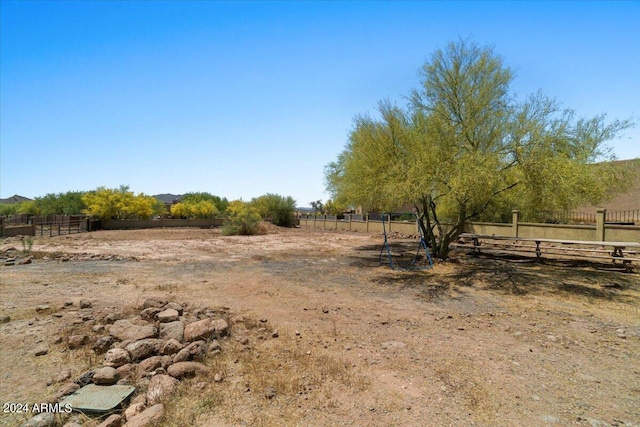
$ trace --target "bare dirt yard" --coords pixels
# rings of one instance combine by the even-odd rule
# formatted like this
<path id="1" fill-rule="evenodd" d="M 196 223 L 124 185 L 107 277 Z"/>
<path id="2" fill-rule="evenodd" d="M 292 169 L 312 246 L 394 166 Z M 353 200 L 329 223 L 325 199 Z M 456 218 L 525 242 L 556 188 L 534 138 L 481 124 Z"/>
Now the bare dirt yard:
<path id="1" fill-rule="evenodd" d="M 31 264 L 0 266 L 0 395 L 4 411 L 0 415 L 0 425 L 20 425 L 33 414 L 8 413 L 9 403 L 41 403 L 57 393 L 65 380 L 101 366 L 105 357 L 92 351 L 92 342 L 69 349 L 68 336 L 100 330 L 106 314 L 118 312 L 134 313 L 150 297 L 176 302 L 189 311 L 210 309 L 228 316 L 230 333 L 219 340 L 221 351 L 205 358 L 212 374 L 181 381 L 178 390 L 164 400 L 165 415 L 159 426 L 548 426 L 640 426 L 640 275 L 589 262 L 550 261 L 540 264 L 530 259 L 509 259 L 454 252 L 451 260 L 424 271 L 394 271 L 378 261 L 382 237 L 359 233 L 270 228 L 269 235 L 221 237 L 218 230 L 168 229 L 99 232 L 35 239 Z M 0 255 L 12 247 L 21 250 L 20 240 L 0 239 Z M 96 426 L 101 420 L 75 414 L 77 425 Z M 133 382 L 142 397 L 149 378 Z"/>

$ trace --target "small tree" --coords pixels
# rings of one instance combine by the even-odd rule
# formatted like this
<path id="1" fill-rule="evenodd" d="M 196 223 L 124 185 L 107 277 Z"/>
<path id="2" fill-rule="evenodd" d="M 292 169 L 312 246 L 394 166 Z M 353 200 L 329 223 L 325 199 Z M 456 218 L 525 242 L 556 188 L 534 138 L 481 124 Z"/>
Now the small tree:
<path id="1" fill-rule="evenodd" d="M 222 229 L 222 235 L 252 235 L 261 233 L 260 224 L 261 218 L 258 212 L 248 203 L 241 200 L 237 200 L 229 203 L 227 210 L 228 218 Z"/>
<path id="2" fill-rule="evenodd" d="M 413 203 L 418 214 L 419 223 L 436 257 L 447 258 L 450 243 L 463 231 L 465 223 L 495 209 L 536 207 L 540 209 L 568 208 L 584 203 L 602 200 L 608 190 L 620 190 L 627 180 L 614 176 L 611 165 L 594 163 L 613 158 L 604 144 L 632 125 L 630 121 L 614 121 L 606 124 L 604 115 L 586 119 L 576 119 L 573 111 L 560 108 L 556 102 L 538 93 L 520 102 L 508 90 L 513 75 L 491 48 L 482 48 L 471 42 L 460 41 L 435 52 L 422 69 L 422 87 L 412 93 L 410 106 L 406 111 L 388 102 L 380 102 L 378 109 L 381 118 L 358 117 L 345 150 L 326 169 L 327 186 L 337 200 L 388 211 L 409 202 Z"/>
<path id="3" fill-rule="evenodd" d="M 250 203 L 253 208 L 258 212 L 263 219 L 269 219 L 276 225 L 286 227 L 290 227 L 293 223 L 293 216 L 295 209 L 295 201 L 291 196 L 286 197 L 270 193 L 253 199 Z"/>

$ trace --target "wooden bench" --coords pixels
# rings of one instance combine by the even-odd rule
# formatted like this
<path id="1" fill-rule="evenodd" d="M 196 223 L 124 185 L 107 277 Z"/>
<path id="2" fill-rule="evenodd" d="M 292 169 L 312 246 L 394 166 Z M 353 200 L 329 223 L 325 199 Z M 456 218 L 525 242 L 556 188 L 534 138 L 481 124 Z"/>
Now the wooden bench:
<path id="1" fill-rule="evenodd" d="M 638 254 L 640 250 L 640 243 L 632 242 L 586 241 L 537 238 L 523 238 L 463 233 L 459 238 L 464 242 L 473 242 L 473 252 L 479 253 L 482 246 L 489 246 L 489 250 L 496 250 L 512 252 L 535 253 L 537 259 L 541 259 L 543 251 L 550 254 L 612 260 L 614 264 L 618 261 L 627 264 L 640 261 Z M 466 247 L 465 243 L 456 245 L 458 247 Z M 582 246 L 577 248 L 568 246 Z M 587 248 L 583 246 L 591 246 L 593 248 Z"/>

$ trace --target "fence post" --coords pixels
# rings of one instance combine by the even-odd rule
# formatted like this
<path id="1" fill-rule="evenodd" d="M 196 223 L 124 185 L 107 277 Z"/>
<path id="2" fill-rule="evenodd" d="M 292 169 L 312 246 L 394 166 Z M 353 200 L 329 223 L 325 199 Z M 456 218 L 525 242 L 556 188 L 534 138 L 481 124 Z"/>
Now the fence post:
<path id="1" fill-rule="evenodd" d="M 354 215 L 350 214 L 349 217 L 349 230 L 352 230 L 352 216 Z"/>
<path id="2" fill-rule="evenodd" d="M 0 218 L 0 237 L 4 237 L 4 231 L 5 227 L 4 222 L 4 218 Z"/>
<path id="3" fill-rule="evenodd" d="M 365 216 L 366 228 L 367 233 L 369 230 L 369 215 L 368 212 Z"/>
<path id="4" fill-rule="evenodd" d="M 602 208 L 597 208 L 596 213 L 596 236 L 595 241 L 605 241 L 605 227 L 606 209 Z"/>
<path id="5" fill-rule="evenodd" d="M 326 230 L 326 215 L 327 214 L 323 215 L 323 230 Z"/>
<path id="6" fill-rule="evenodd" d="M 519 210 L 513 210 L 512 213 L 512 237 L 516 237 L 515 238 L 519 237 Z"/>

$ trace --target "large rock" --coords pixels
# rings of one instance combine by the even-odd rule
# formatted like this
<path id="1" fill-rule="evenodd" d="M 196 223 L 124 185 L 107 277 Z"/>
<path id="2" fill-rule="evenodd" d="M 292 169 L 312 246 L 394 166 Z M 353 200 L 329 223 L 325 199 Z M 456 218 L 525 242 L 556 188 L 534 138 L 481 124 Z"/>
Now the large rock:
<path id="1" fill-rule="evenodd" d="M 129 353 L 124 349 L 118 348 L 114 348 L 107 351 L 105 355 L 105 365 L 112 367 L 117 368 L 124 365 L 129 363 L 131 360 Z"/>
<path id="2" fill-rule="evenodd" d="M 183 308 L 180 304 L 173 302 L 168 302 L 163 308 L 163 310 L 169 309 L 173 309 L 177 311 L 181 317 L 182 313 L 183 315 Z"/>
<path id="3" fill-rule="evenodd" d="M 167 301 L 159 298 L 148 298 L 143 302 L 142 307 L 144 309 L 152 307 L 157 308 L 161 308 L 167 304 Z"/>
<path id="4" fill-rule="evenodd" d="M 159 312 L 156 316 L 157 320 L 161 323 L 165 323 L 177 321 L 179 318 L 179 314 L 177 310 L 170 308 L 169 308 Z"/>
<path id="5" fill-rule="evenodd" d="M 135 325 L 125 319 L 121 320 L 118 320 L 109 327 L 109 334 L 117 338 L 122 341 L 131 340 L 135 341 L 149 338 L 153 338 L 157 336 L 157 329 L 152 325 Z"/>
<path id="6" fill-rule="evenodd" d="M 153 371 L 158 368 L 162 367 L 162 356 L 152 356 L 142 361 L 138 364 L 137 371 L 139 375 L 143 376 Z"/>
<path id="7" fill-rule="evenodd" d="M 157 339 L 144 339 L 142 340 L 136 341 L 126 346 L 124 350 L 128 351 L 131 356 L 131 360 L 134 361 L 141 360 L 151 356 L 157 352 L 160 345 L 161 345 L 162 341 Z"/>
<path id="8" fill-rule="evenodd" d="M 154 375 L 151 380 L 147 390 L 146 398 L 148 404 L 153 405 L 160 402 L 164 398 L 174 392 L 177 388 L 179 381 L 176 379 L 168 375 Z"/>
<path id="9" fill-rule="evenodd" d="M 193 360 L 196 361 L 202 361 L 207 353 L 207 343 L 203 340 L 199 340 L 191 343 L 177 353 L 173 360 L 175 363 L 180 362 Z"/>
<path id="10" fill-rule="evenodd" d="M 167 373 L 173 377 L 179 379 L 186 377 L 191 377 L 202 374 L 205 375 L 209 373 L 210 371 L 208 367 L 202 363 L 190 361 L 183 362 L 179 362 L 173 364 L 167 368 Z"/>
<path id="11" fill-rule="evenodd" d="M 228 323 L 223 319 L 218 319 L 208 318 L 202 320 L 190 323 L 185 326 L 184 335 L 184 340 L 188 342 L 202 339 L 206 340 L 213 337 L 217 337 L 226 335 L 228 331 Z"/>
<path id="12" fill-rule="evenodd" d="M 104 368 L 97 369 L 93 376 L 93 380 L 95 384 L 100 385 L 112 385 L 116 383 L 119 379 L 119 375 L 116 369 L 112 367 L 102 367 Z"/>
<path id="13" fill-rule="evenodd" d="M 162 309 L 160 308 L 154 307 L 150 307 L 145 309 L 140 312 L 140 316 L 144 319 L 149 320 L 153 320 L 158 313 L 162 311 Z"/>
<path id="14" fill-rule="evenodd" d="M 55 415 L 49 411 L 45 413 L 41 413 L 36 415 L 20 426 L 22 427 L 52 427 L 56 425 Z"/>
<path id="15" fill-rule="evenodd" d="M 171 355 L 176 353 L 183 349 L 183 345 L 177 340 L 172 338 L 165 342 L 164 343 L 160 349 L 160 353 L 163 355 Z"/>
<path id="16" fill-rule="evenodd" d="M 124 419 L 129 420 L 135 416 L 143 412 L 145 408 L 145 404 L 141 402 L 136 402 L 138 403 L 132 403 L 124 412 Z"/>
<path id="17" fill-rule="evenodd" d="M 157 404 L 148 408 L 141 413 L 130 418 L 123 427 L 143 427 L 159 421 L 163 418 L 164 414 L 164 404 Z"/>
<path id="18" fill-rule="evenodd" d="M 68 338 L 68 348 L 71 349 L 76 349 L 81 347 L 86 344 L 89 340 L 89 336 L 82 334 L 80 335 L 73 335 Z"/>
<path id="19" fill-rule="evenodd" d="M 183 322 L 179 321 L 172 321 L 174 322 L 162 323 L 159 326 L 159 338 L 167 340 L 174 339 L 180 342 L 183 340 L 185 327 Z"/>
<path id="20" fill-rule="evenodd" d="M 97 338 L 92 348 L 98 354 L 102 354 L 104 353 L 110 348 L 114 341 L 113 337 L 109 335 L 105 336 L 101 336 Z"/>
<path id="21" fill-rule="evenodd" d="M 115 414 L 110 415 L 110 416 L 97 426 L 98 427 L 120 427 L 122 423 L 122 418 L 119 414 Z"/>

